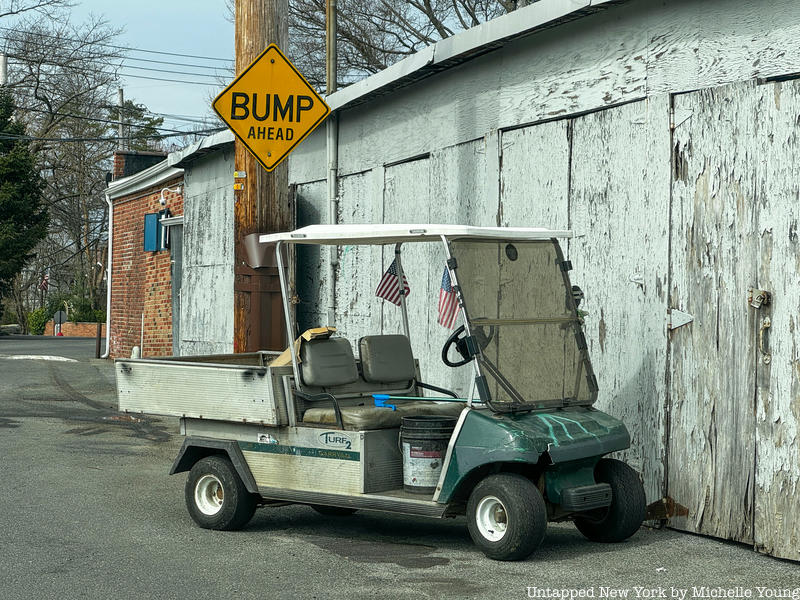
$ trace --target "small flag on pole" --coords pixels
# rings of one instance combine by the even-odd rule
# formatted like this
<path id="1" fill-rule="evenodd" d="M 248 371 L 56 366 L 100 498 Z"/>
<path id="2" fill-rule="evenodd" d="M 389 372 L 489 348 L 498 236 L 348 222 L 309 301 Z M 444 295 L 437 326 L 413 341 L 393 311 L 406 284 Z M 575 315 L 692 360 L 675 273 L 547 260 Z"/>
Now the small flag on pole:
<path id="1" fill-rule="evenodd" d="M 47 291 L 48 290 L 49 282 L 49 274 L 44 274 L 43 278 L 38 287 L 39 289 L 43 291 Z"/>
<path id="2" fill-rule="evenodd" d="M 389 301 L 398 306 L 401 304 L 400 297 L 400 290 L 398 282 L 396 260 L 394 260 L 384 274 L 376 290 L 376 296 Z M 403 278 L 404 295 L 408 296 L 410 289 L 407 279 L 404 273 Z"/>
<path id="3" fill-rule="evenodd" d="M 438 318 L 437 322 L 448 329 L 452 329 L 455 323 L 458 314 L 460 310 L 457 295 L 451 284 L 451 281 L 448 269 L 445 267 L 443 274 L 439 297 L 438 312 Z"/>

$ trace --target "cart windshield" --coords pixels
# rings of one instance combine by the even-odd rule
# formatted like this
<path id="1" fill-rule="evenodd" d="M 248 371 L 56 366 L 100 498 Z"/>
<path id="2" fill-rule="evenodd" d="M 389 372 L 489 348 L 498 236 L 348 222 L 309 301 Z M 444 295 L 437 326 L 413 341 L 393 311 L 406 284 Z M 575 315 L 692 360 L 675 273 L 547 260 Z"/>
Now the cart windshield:
<path id="1" fill-rule="evenodd" d="M 470 240 L 450 241 L 450 252 L 457 261 L 457 279 L 464 298 L 468 324 L 481 349 L 479 363 L 489 385 L 492 406 L 498 410 L 524 409 L 593 403 L 596 397 L 596 387 L 567 271 L 563 269 L 564 259 L 556 240 L 532 241 Z"/>

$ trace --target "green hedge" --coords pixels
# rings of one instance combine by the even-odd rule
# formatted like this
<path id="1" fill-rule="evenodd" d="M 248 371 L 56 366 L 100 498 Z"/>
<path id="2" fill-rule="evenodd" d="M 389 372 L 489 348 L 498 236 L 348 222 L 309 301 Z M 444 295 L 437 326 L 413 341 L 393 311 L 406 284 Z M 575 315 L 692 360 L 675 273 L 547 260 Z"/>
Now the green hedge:
<path id="1" fill-rule="evenodd" d="M 39 308 L 28 313 L 27 318 L 27 325 L 29 334 L 36 335 L 42 335 L 44 332 L 46 323 L 49 321 L 50 317 L 46 308 Z"/>

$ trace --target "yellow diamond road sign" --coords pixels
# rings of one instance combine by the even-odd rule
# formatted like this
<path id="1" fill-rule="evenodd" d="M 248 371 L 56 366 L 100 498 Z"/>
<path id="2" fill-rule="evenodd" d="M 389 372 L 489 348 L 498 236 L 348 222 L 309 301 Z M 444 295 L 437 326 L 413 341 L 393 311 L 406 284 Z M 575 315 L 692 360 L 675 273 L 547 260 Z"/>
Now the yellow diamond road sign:
<path id="1" fill-rule="evenodd" d="M 213 102 L 214 110 L 251 152 L 267 171 L 271 171 L 312 131 L 331 113 L 329 107 L 275 44 L 270 44 Z"/>

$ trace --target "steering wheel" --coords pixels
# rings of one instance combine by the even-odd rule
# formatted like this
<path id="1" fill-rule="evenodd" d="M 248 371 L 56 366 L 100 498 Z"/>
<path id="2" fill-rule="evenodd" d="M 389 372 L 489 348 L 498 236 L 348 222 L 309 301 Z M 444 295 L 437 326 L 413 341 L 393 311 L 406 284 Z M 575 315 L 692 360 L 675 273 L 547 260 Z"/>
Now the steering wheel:
<path id="1" fill-rule="evenodd" d="M 466 365 L 472 358 L 469 354 L 466 346 L 466 342 L 464 338 L 460 337 L 465 330 L 465 327 L 462 323 L 448 338 L 443 347 L 441 355 L 443 363 L 450 367 L 458 367 Z M 454 362 L 450 361 L 448 357 L 449 352 L 452 345 L 455 345 L 458 353 L 463 357 L 462 360 Z"/>

